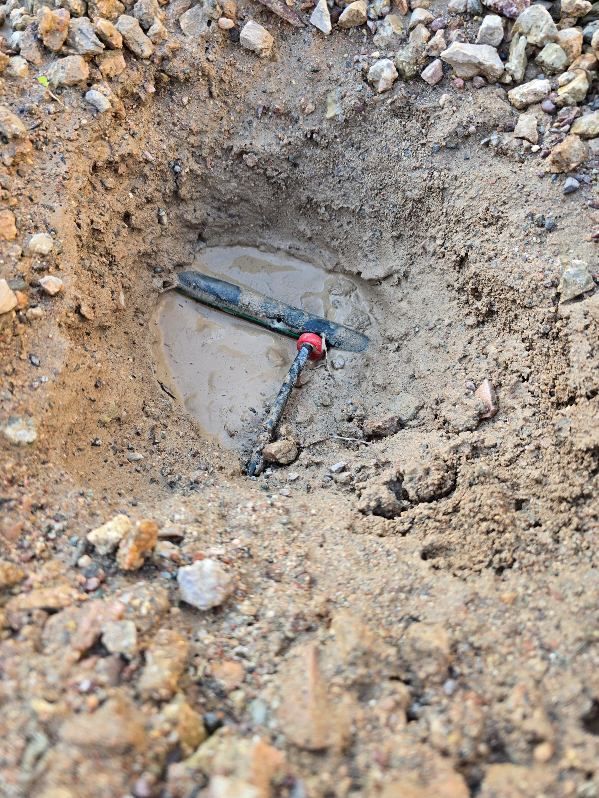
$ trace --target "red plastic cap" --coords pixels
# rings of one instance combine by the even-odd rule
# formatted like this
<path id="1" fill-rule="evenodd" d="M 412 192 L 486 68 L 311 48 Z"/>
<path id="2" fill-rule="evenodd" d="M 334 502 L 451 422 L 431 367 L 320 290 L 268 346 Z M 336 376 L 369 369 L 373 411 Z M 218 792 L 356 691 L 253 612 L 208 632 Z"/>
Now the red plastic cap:
<path id="1" fill-rule="evenodd" d="M 318 360 L 323 357 L 324 353 L 323 341 L 319 335 L 312 333 L 304 333 L 299 338 L 297 342 L 297 348 L 299 351 L 304 344 L 309 344 L 312 348 L 310 356 L 310 360 Z"/>

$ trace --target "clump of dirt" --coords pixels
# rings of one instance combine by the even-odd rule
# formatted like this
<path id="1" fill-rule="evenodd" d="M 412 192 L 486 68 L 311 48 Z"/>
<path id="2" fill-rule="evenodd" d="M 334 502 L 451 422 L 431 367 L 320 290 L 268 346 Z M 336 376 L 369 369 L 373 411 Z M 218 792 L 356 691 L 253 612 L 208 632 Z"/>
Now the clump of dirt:
<path id="1" fill-rule="evenodd" d="M 33 163 L 12 162 L 2 171 L 26 249 L 9 245 L 1 268 L 20 304 L 1 316 L 3 487 L 0 633 L 2 780 L 6 796 L 289 796 L 592 796 L 599 787 L 595 640 L 597 511 L 597 299 L 592 285 L 569 302 L 559 301 L 561 272 L 575 260 L 595 264 L 589 217 L 580 212 L 586 189 L 567 199 L 532 159 L 503 157 L 480 143 L 512 116 L 502 88 L 450 92 L 442 104 L 437 87 L 406 85 L 389 99 L 366 90 L 361 77 L 343 66 L 361 47 L 349 39 L 319 40 L 280 28 L 277 61 L 262 61 L 213 43 L 198 63 L 185 47 L 165 67 L 138 67 L 122 88 L 122 114 L 91 120 L 75 96 L 41 105 L 26 91 L 12 97 L 35 147 Z M 367 305 L 346 320 L 373 335 L 367 354 L 329 353 L 341 368 L 313 367 L 289 406 L 280 437 L 297 443 L 298 460 L 251 481 L 241 474 L 245 443 L 225 447 L 204 431 L 164 379 L 154 343 L 153 323 L 180 271 L 192 268 L 216 247 L 252 247 L 318 265 L 338 287 L 357 286 Z M 325 116 L 327 96 L 343 83 L 343 115 Z M 43 230 L 53 243 L 45 255 L 26 247 L 30 236 Z M 210 367 L 223 378 L 229 368 L 224 351 Z M 63 280 L 55 295 L 44 287 L 43 276 Z M 252 424 L 236 428 L 251 440 Z M 151 73 L 155 92 L 142 93 Z M 202 333 L 191 327 L 186 346 Z"/>

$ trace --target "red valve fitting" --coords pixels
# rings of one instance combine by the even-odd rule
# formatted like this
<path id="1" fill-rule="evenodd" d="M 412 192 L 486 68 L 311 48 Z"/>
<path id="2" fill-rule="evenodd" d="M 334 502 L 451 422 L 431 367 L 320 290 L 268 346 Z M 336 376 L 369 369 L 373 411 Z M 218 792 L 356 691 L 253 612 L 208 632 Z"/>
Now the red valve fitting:
<path id="1" fill-rule="evenodd" d="M 318 335 L 313 333 L 305 333 L 301 335 L 297 341 L 297 350 L 299 351 L 304 344 L 309 344 L 312 348 L 310 355 L 310 360 L 318 360 L 322 358 L 324 354 L 324 350 L 322 338 Z"/>

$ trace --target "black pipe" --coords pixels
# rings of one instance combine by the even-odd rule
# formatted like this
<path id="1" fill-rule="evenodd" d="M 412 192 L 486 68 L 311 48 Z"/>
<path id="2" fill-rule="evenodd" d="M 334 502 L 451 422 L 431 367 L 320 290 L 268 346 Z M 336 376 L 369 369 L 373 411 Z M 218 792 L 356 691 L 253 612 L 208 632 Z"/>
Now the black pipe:
<path id="1" fill-rule="evenodd" d="M 307 332 L 326 337 L 327 345 L 348 351 L 361 352 L 368 348 L 369 340 L 367 336 L 350 328 L 308 313 L 301 309 L 279 301 L 262 294 L 198 272 L 183 272 L 178 275 L 178 290 L 188 296 L 210 306 L 259 324 L 272 330 L 296 338 Z"/>
<path id="2" fill-rule="evenodd" d="M 273 438 L 293 388 L 296 384 L 298 379 L 312 352 L 312 346 L 306 343 L 301 346 L 287 374 L 279 392 L 271 407 L 267 416 L 264 421 L 255 446 L 246 468 L 246 474 L 251 477 L 259 475 L 263 471 L 264 461 L 262 453 L 264 448 Z"/>

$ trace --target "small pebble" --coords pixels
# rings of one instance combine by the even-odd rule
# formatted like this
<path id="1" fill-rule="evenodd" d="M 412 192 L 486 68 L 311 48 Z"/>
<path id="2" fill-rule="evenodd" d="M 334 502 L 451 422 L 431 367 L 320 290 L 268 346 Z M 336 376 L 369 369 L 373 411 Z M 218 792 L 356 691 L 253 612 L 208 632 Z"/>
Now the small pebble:
<path id="1" fill-rule="evenodd" d="M 201 610 L 206 610 L 221 605 L 232 592 L 234 586 L 232 577 L 226 569 L 217 560 L 205 559 L 196 562 L 191 565 L 179 568 L 177 575 L 177 580 L 181 597 L 184 602 Z"/>
<path id="2" fill-rule="evenodd" d="M 563 190 L 563 194 L 567 195 L 576 192 L 580 187 L 580 183 L 577 179 L 572 177 L 568 177 L 564 183 Z"/>
<path id="3" fill-rule="evenodd" d="M 340 473 L 346 469 L 347 468 L 347 464 L 344 460 L 334 464 L 329 467 L 329 471 L 334 474 L 336 474 Z"/>
<path id="4" fill-rule="evenodd" d="M 26 247 L 28 254 L 35 255 L 46 256 L 53 250 L 54 242 L 51 236 L 45 233 L 37 233 L 31 237 Z"/>
<path id="5" fill-rule="evenodd" d="M 45 293 L 50 296 L 55 296 L 63 290 L 64 285 L 61 279 L 53 275 L 49 275 L 40 279 L 39 283 Z"/>

